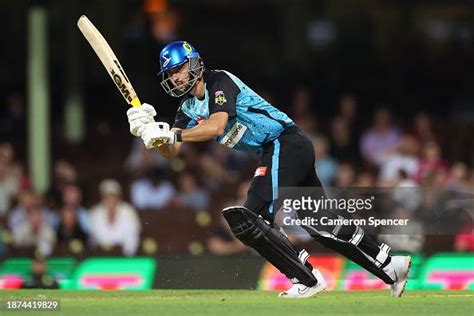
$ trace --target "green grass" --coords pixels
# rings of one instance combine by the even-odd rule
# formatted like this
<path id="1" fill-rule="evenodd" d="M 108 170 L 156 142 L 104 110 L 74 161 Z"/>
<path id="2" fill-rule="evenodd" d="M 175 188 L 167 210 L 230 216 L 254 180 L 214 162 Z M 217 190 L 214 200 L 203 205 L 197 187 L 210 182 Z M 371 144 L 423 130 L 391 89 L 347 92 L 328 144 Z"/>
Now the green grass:
<path id="1" fill-rule="evenodd" d="M 137 291 L 85 291 L 45 290 L 20 290 L 16 291 L 0 291 L 0 300 L 19 298 L 27 299 L 50 298 L 61 299 L 61 312 L 39 313 L 45 315 L 79 315 L 83 316 L 102 315 L 120 316 L 125 315 L 185 315 L 189 316 L 200 315 L 260 315 L 288 315 L 292 316 L 301 315 L 395 315 L 399 316 L 416 315 L 447 315 L 451 316 L 468 315 L 474 315 L 474 291 L 411 291 L 405 292 L 404 297 L 396 299 L 390 297 L 388 291 L 325 292 L 309 299 L 291 300 L 278 298 L 275 292 L 234 290 L 159 290 Z M 0 311 L 0 315 L 32 315 L 32 312 L 6 312 Z"/>

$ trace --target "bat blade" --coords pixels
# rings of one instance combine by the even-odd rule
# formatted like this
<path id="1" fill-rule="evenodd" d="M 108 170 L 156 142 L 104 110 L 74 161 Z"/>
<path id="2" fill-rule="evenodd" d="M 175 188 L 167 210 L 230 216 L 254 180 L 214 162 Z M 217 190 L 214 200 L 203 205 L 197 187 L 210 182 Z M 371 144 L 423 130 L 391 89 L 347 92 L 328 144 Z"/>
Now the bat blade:
<path id="1" fill-rule="evenodd" d="M 78 27 L 99 58 L 117 87 L 119 91 L 128 104 L 137 107 L 142 106 L 134 89 L 118 59 L 105 39 L 90 20 L 84 15 L 82 15 L 77 22 Z"/>

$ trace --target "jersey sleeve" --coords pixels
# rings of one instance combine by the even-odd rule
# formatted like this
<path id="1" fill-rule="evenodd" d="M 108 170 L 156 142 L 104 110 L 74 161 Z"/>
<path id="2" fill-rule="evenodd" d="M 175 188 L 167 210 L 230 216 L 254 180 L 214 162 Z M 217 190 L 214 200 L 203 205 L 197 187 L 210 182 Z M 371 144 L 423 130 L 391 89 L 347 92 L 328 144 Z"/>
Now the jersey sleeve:
<path id="1" fill-rule="evenodd" d="M 240 92 L 239 88 L 233 80 L 224 72 L 219 73 L 214 75 L 209 85 L 209 115 L 219 112 L 224 112 L 228 113 L 229 117 L 235 117 L 236 113 L 236 104 L 237 96 Z"/>
<path id="2" fill-rule="evenodd" d="M 173 126 L 173 128 L 185 129 L 188 128 L 192 120 L 190 117 L 189 117 L 182 111 L 181 106 L 178 109 Z"/>

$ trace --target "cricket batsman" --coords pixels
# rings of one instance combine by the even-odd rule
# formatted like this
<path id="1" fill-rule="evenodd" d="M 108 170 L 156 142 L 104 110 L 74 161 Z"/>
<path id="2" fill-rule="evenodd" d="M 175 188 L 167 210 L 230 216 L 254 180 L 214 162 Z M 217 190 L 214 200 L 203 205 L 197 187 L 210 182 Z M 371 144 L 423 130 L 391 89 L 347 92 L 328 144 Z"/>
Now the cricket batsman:
<path id="1" fill-rule="evenodd" d="M 260 161 L 244 204 L 225 208 L 222 212 L 234 235 L 247 246 L 251 247 L 277 268 L 293 282 L 292 287 L 278 296 L 285 298 L 303 298 L 310 297 L 326 289 L 327 284 L 320 272 L 307 261 L 309 256 L 307 252 L 296 248 L 274 222 L 278 187 L 322 187 L 314 169 L 315 159 L 312 143 L 286 114 L 274 107 L 256 93 L 232 73 L 222 70 L 206 70 L 202 58 L 196 49 L 186 41 L 175 41 L 163 48 L 159 55 L 161 86 L 170 96 L 182 98 L 172 128 L 165 122 L 155 122 L 156 110 L 149 104 L 131 108 L 127 112 L 131 134 L 141 137 L 147 149 L 157 148 L 163 156 L 169 159 L 177 155 L 183 143 L 208 141 L 212 139 L 229 148 L 259 154 Z M 354 225 L 335 225 L 322 227 L 302 226 L 310 235 L 324 246 L 334 250 L 363 267 L 390 285 L 392 297 L 400 297 L 404 290 L 411 262 L 410 256 L 391 256 L 389 245 L 379 244 L 365 234 L 363 229 Z M 328 210 L 319 210 L 318 215 L 336 219 L 340 216 Z"/>

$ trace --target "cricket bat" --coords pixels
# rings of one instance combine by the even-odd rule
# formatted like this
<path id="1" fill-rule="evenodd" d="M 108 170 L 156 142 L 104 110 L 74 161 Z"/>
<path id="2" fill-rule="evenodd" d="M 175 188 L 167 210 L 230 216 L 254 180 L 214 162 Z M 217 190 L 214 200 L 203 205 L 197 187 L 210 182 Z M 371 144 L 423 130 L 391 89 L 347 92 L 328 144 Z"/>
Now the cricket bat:
<path id="1" fill-rule="evenodd" d="M 78 27 L 93 49 L 101 61 L 104 66 L 120 92 L 127 102 L 129 104 L 135 107 L 140 107 L 141 103 L 134 89 L 121 65 L 113 51 L 105 39 L 89 19 L 84 15 L 82 15 L 77 22 Z"/>

